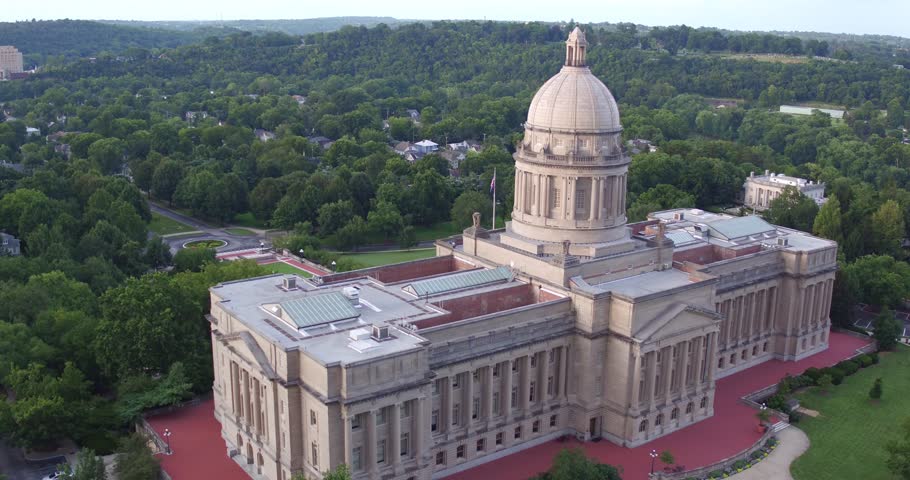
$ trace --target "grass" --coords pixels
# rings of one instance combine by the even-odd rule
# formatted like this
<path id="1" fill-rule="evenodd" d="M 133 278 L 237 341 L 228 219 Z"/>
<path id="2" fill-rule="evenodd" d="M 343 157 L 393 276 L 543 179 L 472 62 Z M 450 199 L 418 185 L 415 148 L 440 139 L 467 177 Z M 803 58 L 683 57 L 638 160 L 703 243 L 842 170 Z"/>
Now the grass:
<path id="1" fill-rule="evenodd" d="M 154 212 L 153 212 L 151 221 L 149 224 L 149 230 L 159 235 L 165 235 L 190 232 L 195 230 L 193 227 L 174 220 Z"/>
<path id="2" fill-rule="evenodd" d="M 251 212 L 247 212 L 240 214 L 236 215 L 232 223 L 243 227 L 265 229 L 269 226 L 264 222 L 260 220 L 255 218 Z"/>
<path id="3" fill-rule="evenodd" d="M 809 63 L 810 59 L 805 56 L 774 54 L 758 54 L 740 53 L 736 54 L 724 53 L 719 53 L 717 54 L 710 54 L 726 58 L 740 60 L 754 60 L 762 62 L 793 64 Z"/>
<path id="4" fill-rule="evenodd" d="M 280 262 L 260 266 L 269 273 L 295 274 L 305 278 L 313 277 L 310 273 L 286 263 Z"/>
<path id="5" fill-rule="evenodd" d="M 428 227 L 426 226 L 415 226 L 414 231 L 418 241 L 432 241 L 459 233 L 463 230 L 457 227 L 453 222 L 449 221 L 450 222 L 440 222 Z"/>
<path id="6" fill-rule="evenodd" d="M 242 228 L 227 228 L 223 230 L 232 235 L 241 236 L 255 236 L 256 234 L 255 232 Z"/>
<path id="7" fill-rule="evenodd" d="M 828 395 L 823 395 L 811 390 L 800 395 L 799 400 L 804 407 L 819 411 L 821 416 L 814 418 L 803 416 L 798 426 L 806 432 L 811 442 L 810 449 L 791 465 L 791 472 L 796 480 L 837 479 L 892 480 L 892 476 L 885 465 L 887 454 L 884 447 L 887 442 L 897 437 L 896 426 L 910 414 L 910 349 L 899 345 L 894 353 L 882 354 L 880 364 L 863 369 L 852 376 L 846 377 L 841 385 L 833 387 Z M 883 381 L 883 395 L 880 403 L 873 403 L 869 398 L 868 393 L 875 379 L 880 377 Z"/>
<path id="8" fill-rule="evenodd" d="M 185 248 L 217 248 L 226 245 L 226 242 L 219 240 L 199 240 L 195 241 L 189 242 L 185 245 Z"/>
<path id="9" fill-rule="evenodd" d="M 407 251 L 395 251 L 362 253 L 347 253 L 340 256 L 343 258 L 347 258 L 361 264 L 365 267 L 371 267 L 384 265 L 403 262 L 431 257 L 435 255 L 435 248 L 427 248 L 425 249 L 414 249 Z"/>

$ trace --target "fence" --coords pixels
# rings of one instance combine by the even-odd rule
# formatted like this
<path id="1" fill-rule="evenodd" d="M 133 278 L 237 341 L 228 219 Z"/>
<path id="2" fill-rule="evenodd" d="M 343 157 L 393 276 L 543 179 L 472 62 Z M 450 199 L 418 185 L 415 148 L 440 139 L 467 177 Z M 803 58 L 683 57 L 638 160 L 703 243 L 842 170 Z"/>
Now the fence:
<path id="1" fill-rule="evenodd" d="M 732 468 L 733 464 L 741 460 L 749 461 L 751 454 L 763 447 L 766 441 L 774 436 L 773 429 L 768 429 L 756 443 L 738 453 L 710 465 L 687 471 L 670 473 L 661 471 L 655 472 L 648 477 L 652 480 L 676 480 L 685 479 L 690 477 L 699 478 L 704 478 L 711 472 L 717 470 L 724 470 L 728 468 Z"/>

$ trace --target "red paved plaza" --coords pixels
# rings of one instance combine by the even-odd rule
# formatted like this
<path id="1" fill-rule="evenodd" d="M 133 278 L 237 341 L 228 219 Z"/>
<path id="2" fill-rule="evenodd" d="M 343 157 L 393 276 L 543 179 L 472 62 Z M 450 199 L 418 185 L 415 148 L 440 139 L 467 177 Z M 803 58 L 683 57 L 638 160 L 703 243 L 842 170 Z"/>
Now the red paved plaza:
<path id="1" fill-rule="evenodd" d="M 636 448 L 625 448 L 603 441 L 596 443 L 560 442 L 552 441 L 446 478 L 453 480 L 471 479 L 524 480 L 548 469 L 553 458 L 560 449 L 570 446 L 580 446 L 592 457 L 602 462 L 622 466 L 624 480 L 645 480 L 651 463 L 648 454 L 651 449 L 671 451 L 679 464 L 694 468 L 712 463 L 745 449 L 760 437 L 756 428 L 755 411 L 738 401 L 744 395 L 775 383 L 786 374 L 799 374 L 807 368 L 829 366 L 852 355 L 868 342 L 858 338 L 831 332 L 829 350 L 797 362 L 784 362 L 773 360 L 718 381 L 715 399 L 715 415 L 709 419 Z M 170 439 L 173 455 L 160 457 L 163 467 L 173 480 L 217 479 L 222 480 L 248 480 L 248 476 L 226 453 L 226 447 L 220 435 L 220 425 L 213 416 L 213 401 L 209 400 L 196 406 L 188 407 L 175 412 L 150 418 L 149 423 L 161 435 L 166 427 L 173 433 Z"/>

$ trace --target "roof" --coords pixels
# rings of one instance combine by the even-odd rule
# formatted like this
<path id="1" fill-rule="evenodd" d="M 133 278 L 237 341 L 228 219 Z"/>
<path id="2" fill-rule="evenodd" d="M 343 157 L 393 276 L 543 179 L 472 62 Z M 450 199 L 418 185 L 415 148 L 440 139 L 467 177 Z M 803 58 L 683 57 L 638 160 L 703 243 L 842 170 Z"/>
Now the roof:
<path id="1" fill-rule="evenodd" d="M 621 130 L 619 110 L 615 100 L 608 88 L 586 67 L 564 66 L 561 71 L 549 79 L 535 94 L 528 111 L 527 125 L 534 128 L 592 132 L 617 132 Z"/>
<path id="2" fill-rule="evenodd" d="M 680 246 L 699 241 L 688 232 L 684 230 L 674 230 L 672 231 L 666 232 L 665 237 L 673 241 L 676 246 Z"/>
<path id="3" fill-rule="evenodd" d="M 300 328 L 338 321 L 358 317 L 360 313 L 343 294 L 336 292 L 307 296 L 302 298 L 281 302 L 280 305 L 284 313 Z"/>
<path id="4" fill-rule="evenodd" d="M 421 141 L 416 143 L 415 145 L 420 146 L 438 146 L 438 144 L 429 140 L 423 140 Z"/>
<path id="5" fill-rule="evenodd" d="M 403 288 L 406 292 L 416 295 L 420 297 L 430 295 L 465 289 L 507 280 L 511 277 L 511 271 L 506 267 L 500 267 L 493 269 L 474 270 L 457 274 L 438 277 L 411 283 Z"/>
<path id="6" fill-rule="evenodd" d="M 774 232 L 776 228 L 758 216 L 744 216 L 720 220 L 709 223 L 708 225 L 712 232 L 712 235 L 717 234 L 722 237 L 728 239 L 732 239 L 762 234 L 768 232 Z"/>

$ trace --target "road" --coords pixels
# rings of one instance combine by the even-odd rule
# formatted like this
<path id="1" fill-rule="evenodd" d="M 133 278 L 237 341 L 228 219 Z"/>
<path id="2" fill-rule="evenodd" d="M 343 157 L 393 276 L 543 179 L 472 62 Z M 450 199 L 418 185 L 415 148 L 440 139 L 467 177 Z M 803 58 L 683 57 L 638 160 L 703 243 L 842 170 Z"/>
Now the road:
<path id="1" fill-rule="evenodd" d="M 56 470 L 57 465 L 66 461 L 63 456 L 55 457 L 48 460 L 34 462 L 26 461 L 23 457 L 20 449 L 8 446 L 5 442 L 0 441 L 0 473 L 5 474 L 9 480 L 41 480 L 43 477 Z"/>
<path id="2" fill-rule="evenodd" d="M 220 252 L 249 248 L 256 248 L 260 246 L 260 242 L 268 243 L 265 238 L 263 230 L 241 227 L 257 233 L 252 236 L 233 235 L 223 228 L 213 227 L 204 223 L 197 219 L 182 214 L 153 203 L 149 203 L 151 211 L 187 225 L 200 232 L 196 234 L 162 237 L 174 253 L 183 247 L 185 243 L 197 240 L 218 240 L 225 241 L 225 245 L 215 249 Z"/>

